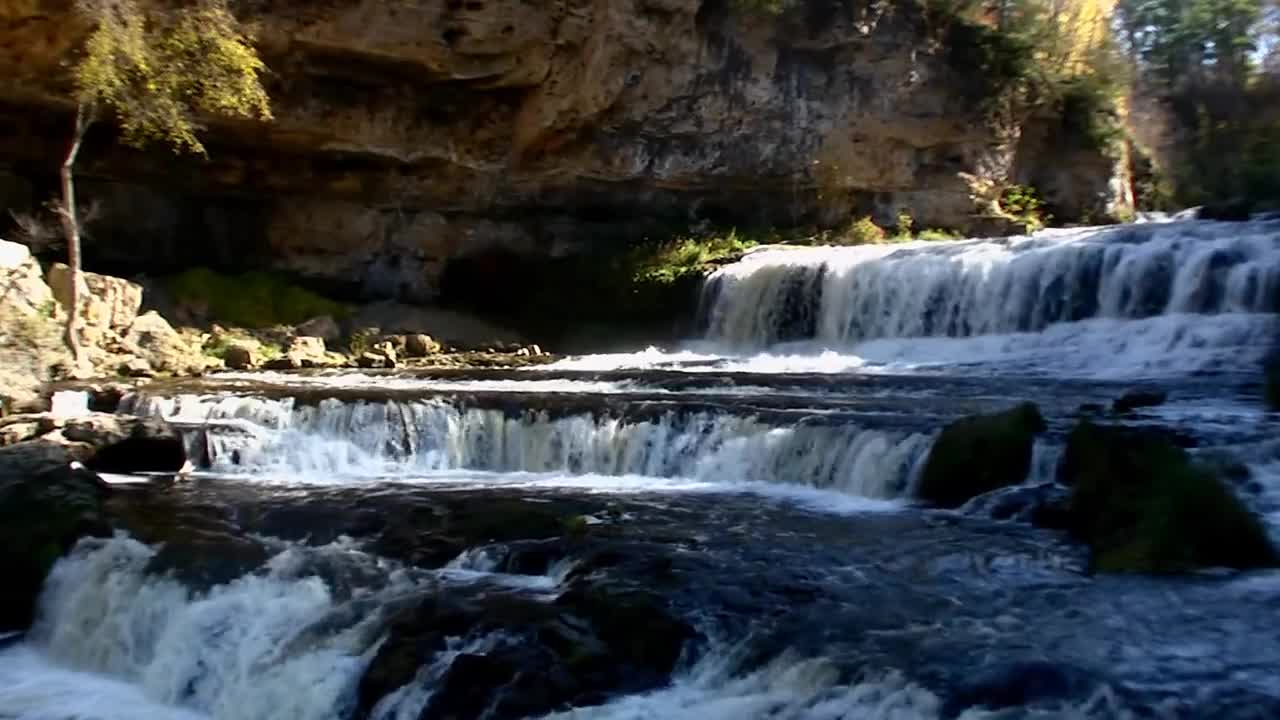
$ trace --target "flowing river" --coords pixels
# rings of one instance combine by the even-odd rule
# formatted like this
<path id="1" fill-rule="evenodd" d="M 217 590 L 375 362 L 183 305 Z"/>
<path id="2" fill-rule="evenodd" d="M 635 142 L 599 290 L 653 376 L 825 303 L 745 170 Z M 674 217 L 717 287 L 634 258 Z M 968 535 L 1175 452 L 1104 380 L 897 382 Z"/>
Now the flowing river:
<path id="1" fill-rule="evenodd" d="M 185 482 L 118 484 L 120 499 L 153 535 L 83 541 L 49 576 L 34 631 L 0 651 L 0 717 L 26 720 L 550 718 L 582 720 L 824 720 L 874 718 L 1275 718 L 1280 710 L 1280 572 L 1209 572 L 1178 578 L 1088 575 L 1083 548 L 998 509 L 1009 491 L 946 512 L 913 505 L 913 486 L 938 430 L 956 418 L 1034 400 L 1049 421 L 1021 493 L 1050 489 L 1062 440 L 1082 404 L 1105 405 L 1132 388 L 1167 391 L 1169 399 L 1124 421 L 1175 428 L 1201 455 L 1232 458 L 1250 471 L 1234 487 L 1280 540 L 1280 418 L 1263 409 L 1259 365 L 1280 335 L 1280 222 L 1174 222 L 1046 232 L 1019 238 L 843 248 L 762 248 L 708 278 L 700 307 L 701 334 L 677 348 L 569 358 L 539 369 L 402 373 L 223 374 L 196 381 L 157 382 L 123 401 L 122 411 L 165 416 L 183 428 L 199 470 Z M 685 627 L 670 676 L 610 678 L 609 692 L 538 705 L 524 676 L 550 687 L 546 635 L 586 633 L 542 614 L 583 589 L 654 596 Z M 449 603 L 479 611 L 438 611 L 439 641 L 402 644 L 407 608 Z M 656 618 L 608 613 L 595 628 L 605 638 L 614 624 L 654 638 L 670 629 Z M 484 694 L 475 663 L 488 656 L 510 663 L 515 678 Z M 404 672 L 383 672 L 402 646 L 417 648 Z"/>

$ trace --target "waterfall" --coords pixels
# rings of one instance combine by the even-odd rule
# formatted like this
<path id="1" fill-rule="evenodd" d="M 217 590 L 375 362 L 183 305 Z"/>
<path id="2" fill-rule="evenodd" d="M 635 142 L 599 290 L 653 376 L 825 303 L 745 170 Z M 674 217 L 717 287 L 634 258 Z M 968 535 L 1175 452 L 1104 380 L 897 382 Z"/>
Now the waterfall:
<path id="1" fill-rule="evenodd" d="M 355 562 L 377 562 L 350 547 L 292 548 L 274 557 L 265 571 L 198 593 L 167 577 L 149 575 L 146 569 L 157 551 L 132 539 L 84 540 L 69 557 L 61 561 L 47 579 L 38 621 L 27 644 L 0 656 L 0 717 L 71 717 L 70 704 L 84 702 L 83 718 L 212 718 L 231 720 L 296 720 L 343 716 L 353 704 L 355 686 L 381 633 L 383 603 L 412 587 L 401 571 L 385 574 L 385 586 L 364 597 L 343 599 L 315 574 L 306 556 L 321 553 L 348 556 Z M 23 678 L 40 677 L 40 683 L 24 683 Z"/>
<path id="2" fill-rule="evenodd" d="M 650 420 L 633 420 L 588 412 L 555 418 L 544 411 L 529 410 L 513 415 L 494 409 L 464 407 L 439 399 L 382 402 L 325 400 L 310 406 L 291 399 L 206 395 L 162 397 L 134 395 L 122 405 L 129 412 L 162 416 L 191 427 L 210 470 L 221 472 L 268 472 L 313 478 L 380 476 L 460 470 L 686 478 L 710 482 L 789 484 L 836 490 L 868 498 L 894 498 L 904 493 L 932 441 L 932 434 L 864 428 L 856 425 L 804 421 L 790 426 L 774 426 L 756 417 L 706 411 L 668 411 Z"/>
<path id="3" fill-rule="evenodd" d="M 810 340 L 842 347 L 874 339 L 953 337 L 1039 332 L 1052 325 L 1095 319 L 1140 319 L 1160 316 L 1259 315 L 1280 311 L 1280 222 L 1236 223 L 1182 222 L 1044 232 L 1030 237 L 939 243 L 920 242 L 841 248 L 782 248 L 761 250 L 719 270 L 707 280 L 704 303 L 706 338 L 724 347 L 753 349 L 785 341 Z"/>

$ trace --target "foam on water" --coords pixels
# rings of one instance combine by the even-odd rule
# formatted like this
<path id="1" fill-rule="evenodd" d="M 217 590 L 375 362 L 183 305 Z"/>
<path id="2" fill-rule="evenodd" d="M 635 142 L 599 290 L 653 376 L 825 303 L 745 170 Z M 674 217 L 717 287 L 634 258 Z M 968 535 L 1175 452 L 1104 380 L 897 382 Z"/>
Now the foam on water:
<path id="1" fill-rule="evenodd" d="M 759 353 L 720 355 L 707 343 L 694 343 L 684 350 L 665 352 L 652 347 L 637 353 L 571 357 L 543 367 L 548 370 L 678 369 L 687 372 L 813 373 L 988 373 L 1085 377 L 1111 381 L 1171 377 L 1214 372 L 1254 372 L 1280 332 L 1280 316 L 1268 314 L 1234 314 L 1213 316 L 1173 314 L 1135 320 L 1097 319 L 1052 325 L 1039 332 L 981 335 L 970 337 L 928 337 L 867 340 L 842 349 L 810 342 L 785 343 Z"/>
<path id="2" fill-rule="evenodd" d="M 625 381 L 595 381 L 563 379 L 482 380 L 450 380 L 399 375 L 375 375 L 347 372 L 332 374 L 298 374 L 264 371 L 219 373 L 215 378 L 221 382 L 264 384 L 273 384 L 288 387 L 317 388 L 351 388 L 374 387 L 387 390 L 457 391 L 468 392 L 575 393 L 612 394 L 636 391 L 638 387 L 636 383 Z M 662 392 L 650 387 L 646 392 Z"/>
<path id="3" fill-rule="evenodd" d="M 184 395 L 175 397 L 134 396 L 125 403 L 128 410 L 204 425 L 197 453 L 209 456 L 209 470 L 222 473 L 254 473 L 325 481 L 414 476 L 459 469 L 580 475 L 636 475 L 738 485 L 778 483 L 834 490 L 870 498 L 892 498 L 903 494 L 932 441 L 932 435 L 807 422 L 780 428 L 755 418 L 711 412 L 668 412 L 652 420 L 632 420 L 604 415 L 581 414 L 559 417 L 531 410 L 513 417 L 499 410 L 460 407 L 442 400 L 376 402 L 325 400 L 315 405 L 298 405 L 291 399 Z"/>

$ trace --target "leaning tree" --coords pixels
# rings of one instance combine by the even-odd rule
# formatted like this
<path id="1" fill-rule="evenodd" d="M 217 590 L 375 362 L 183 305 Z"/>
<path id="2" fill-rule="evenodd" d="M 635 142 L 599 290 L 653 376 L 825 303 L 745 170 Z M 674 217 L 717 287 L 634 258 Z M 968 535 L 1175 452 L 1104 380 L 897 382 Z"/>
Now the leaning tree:
<path id="1" fill-rule="evenodd" d="M 76 10 L 92 28 L 73 65 L 75 123 L 68 149 L 61 166 L 61 202 L 58 210 L 67 242 L 71 284 L 65 339 L 78 369 L 85 367 L 85 354 L 79 338 L 81 291 L 80 227 L 76 211 L 74 170 L 86 132 L 95 122 L 110 122 L 118 127 L 121 142 L 139 148 L 153 142 L 165 143 L 178 153 L 206 154 L 198 135 L 203 117 L 218 116 L 271 119 L 269 100 L 259 78 L 266 70 L 249 37 L 223 0 L 199 0 L 175 5 L 156 0 L 76 0 Z"/>

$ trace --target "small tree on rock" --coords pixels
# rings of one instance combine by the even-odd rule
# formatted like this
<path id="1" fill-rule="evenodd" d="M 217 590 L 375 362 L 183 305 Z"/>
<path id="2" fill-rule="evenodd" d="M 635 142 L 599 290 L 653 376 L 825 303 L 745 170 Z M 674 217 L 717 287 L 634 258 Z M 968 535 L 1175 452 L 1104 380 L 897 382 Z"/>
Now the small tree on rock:
<path id="1" fill-rule="evenodd" d="M 74 169 L 86 131 L 98 120 L 114 121 L 120 128 L 122 141 L 137 148 L 156 141 L 169 144 L 175 152 L 206 153 L 198 135 L 200 117 L 213 115 L 269 120 L 271 116 L 268 97 L 259 80 L 265 68 L 250 40 L 226 5 L 226 0 L 205 0 L 173 9 L 157 7 L 152 0 L 77 0 L 77 12 L 93 26 L 73 71 L 77 109 L 72 138 L 61 167 L 61 219 L 68 246 L 71 286 L 65 339 L 79 369 L 85 366 L 84 352 L 78 336 L 81 298 L 80 228 L 76 213 Z"/>

